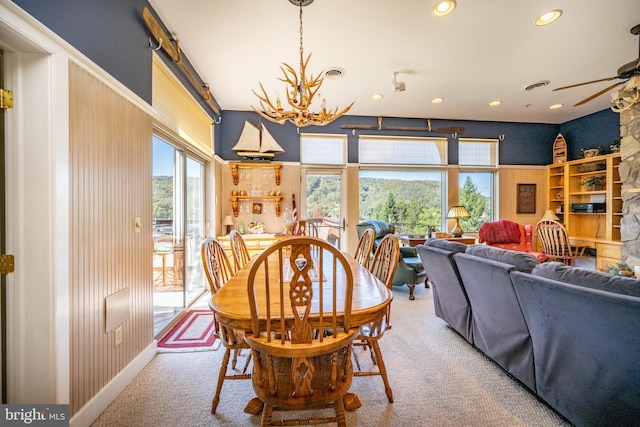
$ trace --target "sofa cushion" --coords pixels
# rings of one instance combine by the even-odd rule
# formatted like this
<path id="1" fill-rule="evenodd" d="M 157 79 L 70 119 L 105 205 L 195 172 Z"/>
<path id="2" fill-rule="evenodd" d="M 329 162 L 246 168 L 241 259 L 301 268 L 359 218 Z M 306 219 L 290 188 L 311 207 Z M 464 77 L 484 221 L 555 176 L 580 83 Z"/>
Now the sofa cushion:
<path id="1" fill-rule="evenodd" d="M 538 265 L 532 272 L 532 274 L 567 283 L 590 288 L 608 291 L 627 295 L 640 297 L 640 280 L 628 277 L 620 276 L 613 276 L 609 274 L 584 268 L 568 266 L 558 262 L 549 262 Z"/>
<path id="2" fill-rule="evenodd" d="M 454 253 L 465 252 L 468 246 L 459 242 L 451 241 L 446 240 L 437 238 L 430 238 L 425 241 L 424 245 L 427 246 L 435 247 L 449 251 Z"/>
<path id="3" fill-rule="evenodd" d="M 513 266 L 520 271 L 527 272 L 531 272 L 539 263 L 538 259 L 533 255 L 528 253 L 516 251 L 506 250 L 490 246 L 477 244 L 467 247 L 466 253 L 472 255 L 508 264 Z"/>

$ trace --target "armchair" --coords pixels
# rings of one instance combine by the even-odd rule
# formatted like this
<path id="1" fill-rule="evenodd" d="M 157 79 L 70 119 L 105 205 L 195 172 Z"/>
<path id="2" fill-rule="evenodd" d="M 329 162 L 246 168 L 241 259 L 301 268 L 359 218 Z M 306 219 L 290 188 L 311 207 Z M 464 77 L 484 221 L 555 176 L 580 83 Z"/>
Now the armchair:
<path id="1" fill-rule="evenodd" d="M 503 249 L 529 253 L 535 256 L 539 262 L 544 262 L 548 259 L 544 253 L 532 251 L 532 240 L 533 230 L 531 224 L 521 224 L 506 220 L 498 220 L 498 221 L 483 223 L 479 229 L 478 238 L 478 242 Z"/>
<path id="2" fill-rule="evenodd" d="M 409 289 L 409 299 L 414 301 L 414 289 L 416 283 L 424 281 L 427 288 L 426 273 L 415 247 L 408 247 L 402 246 L 400 249 L 400 256 L 395 274 L 392 281 L 392 286 L 401 286 L 406 285 Z M 380 220 L 366 220 L 356 225 L 358 236 L 359 239 L 367 228 L 374 230 L 374 238 L 373 251 L 375 252 L 379 244 L 386 235 L 395 233 L 395 227 L 392 225 Z"/>

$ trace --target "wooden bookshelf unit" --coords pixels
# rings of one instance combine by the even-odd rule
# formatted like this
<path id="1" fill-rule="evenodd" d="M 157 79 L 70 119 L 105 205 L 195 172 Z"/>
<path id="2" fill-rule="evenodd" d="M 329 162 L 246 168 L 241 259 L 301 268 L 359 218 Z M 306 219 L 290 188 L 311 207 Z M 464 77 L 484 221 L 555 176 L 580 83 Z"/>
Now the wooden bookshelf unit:
<path id="1" fill-rule="evenodd" d="M 621 180 L 619 175 L 620 153 L 614 153 L 549 165 L 547 169 L 548 175 L 548 208 L 554 212 L 566 226 L 572 245 L 592 248 L 596 249 L 596 265 L 599 270 L 606 270 L 606 265 L 614 265 L 620 262 L 620 224 L 622 216 Z M 573 211 L 573 204 L 584 204 L 587 203 L 605 203 L 605 212 L 593 212 Z M 583 184 L 589 177 L 600 177 L 604 185 L 588 188 Z"/>

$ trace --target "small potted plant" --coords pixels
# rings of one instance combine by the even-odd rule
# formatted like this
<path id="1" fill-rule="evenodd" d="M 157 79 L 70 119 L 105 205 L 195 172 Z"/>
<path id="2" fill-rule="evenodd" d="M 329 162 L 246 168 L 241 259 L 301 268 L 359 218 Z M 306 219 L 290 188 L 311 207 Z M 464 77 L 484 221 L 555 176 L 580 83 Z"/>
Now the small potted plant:
<path id="1" fill-rule="evenodd" d="M 604 189 L 605 179 L 600 176 L 590 176 L 584 179 L 579 183 L 583 186 L 589 191 L 596 191 Z"/>

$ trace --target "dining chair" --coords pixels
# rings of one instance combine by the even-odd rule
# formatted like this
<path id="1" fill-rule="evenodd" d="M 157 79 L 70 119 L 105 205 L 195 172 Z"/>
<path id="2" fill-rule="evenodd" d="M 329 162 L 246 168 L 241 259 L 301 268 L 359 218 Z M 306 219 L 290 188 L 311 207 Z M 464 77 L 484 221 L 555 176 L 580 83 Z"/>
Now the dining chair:
<path id="1" fill-rule="evenodd" d="M 311 222 L 307 220 L 299 220 L 294 226 L 293 234 L 300 236 L 319 237 L 319 233 L 318 228 L 315 223 Z"/>
<path id="2" fill-rule="evenodd" d="M 536 232 L 542 246 L 543 252 L 549 260 L 554 260 L 559 261 L 567 265 L 573 265 L 575 259 L 583 256 L 585 247 L 580 247 L 572 248 L 566 228 L 558 221 L 545 219 L 539 221 L 536 225 Z"/>
<path id="3" fill-rule="evenodd" d="M 303 425 L 335 422 L 340 426 L 346 426 L 344 410 L 344 397 L 351 385 L 353 372 L 351 362 L 352 342 L 358 334 L 358 328 L 351 328 L 351 312 L 353 285 L 353 274 L 347 259 L 336 247 L 321 239 L 303 236 L 295 236 L 272 244 L 254 260 L 248 275 L 248 291 L 252 330 L 244 336 L 252 350 L 253 358 L 252 382 L 255 393 L 264 404 L 261 426 L 282 425 Z M 325 418 L 307 418 L 274 420 L 274 411 L 294 411 L 313 408 L 333 408 L 334 414 Z M 257 294 L 266 296 L 259 299 Z"/>
<path id="4" fill-rule="evenodd" d="M 375 234 L 372 228 L 367 228 L 361 236 L 357 247 L 354 256 L 357 261 L 366 268 L 368 268 L 374 243 L 374 238 Z"/>
<path id="5" fill-rule="evenodd" d="M 250 255 L 245 242 L 241 234 L 236 230 L 232 230 L 229 234 L 229 238 L 230 244 L 232 251 L 234 262 L 235 271 L 237 271 L 246 265 L 250 260 Z"/>
<path id="6" fill-rule="evenodd" d="M 228 380 L 251 379 L 251 374 L 247 370 L 251 357 L 250 353 L 247 355 L 243 369 L 241 374 L 226 375 L 230 356 L 233 350 L 232 371 L 236 369 L 237 358 L 242 349 L 249 349 L 248 344 L 244 340 L 244 331 L 231 328 L 220 324 L 215 318 L 214 312 L 214 327 L 216 338 L 220 340 L 225 348 L 222 362 L 220 367 L 216 389 L 212 402 L 211 413 L 215 414 L 219 403 L 221 390 L 224 380 Z M 233 272 L 228 258 L 221 243 L 213 237 L 209 237 L 204 240 L 201 246 L 201 256 L 204 269 L 210 288 L 212 294 L 214 294 L 222 288 L 232 276 Z"/>
<path id="7" fill-rule="evenodd" d="M 358 370 L 354 372 L 354 376 L 368 376 L 379 375 L 382 377 L 386 393 L 389 403 L 393 403 L 393 394 L 388 379 L 386 368 L 378 342 L 386 330 L 391 328 L 390 319 L 390 304 L 387 309 L 386 315 L 374 321 L 361 326 L 359 332 L 355 345 L 364 347 L 369 349 L 374 364 L 378 366 L 378 371 L 362 371 L 357 356 L 357 352 L 353 352 Z M 379 244 L 369 265 L 369 271 L 390 289 L 392 289 L 392 283 L 394 274 L 397 267 L 400 254 L 399 243 L 398 238 L 392 234 L 387 234 Z"/>

